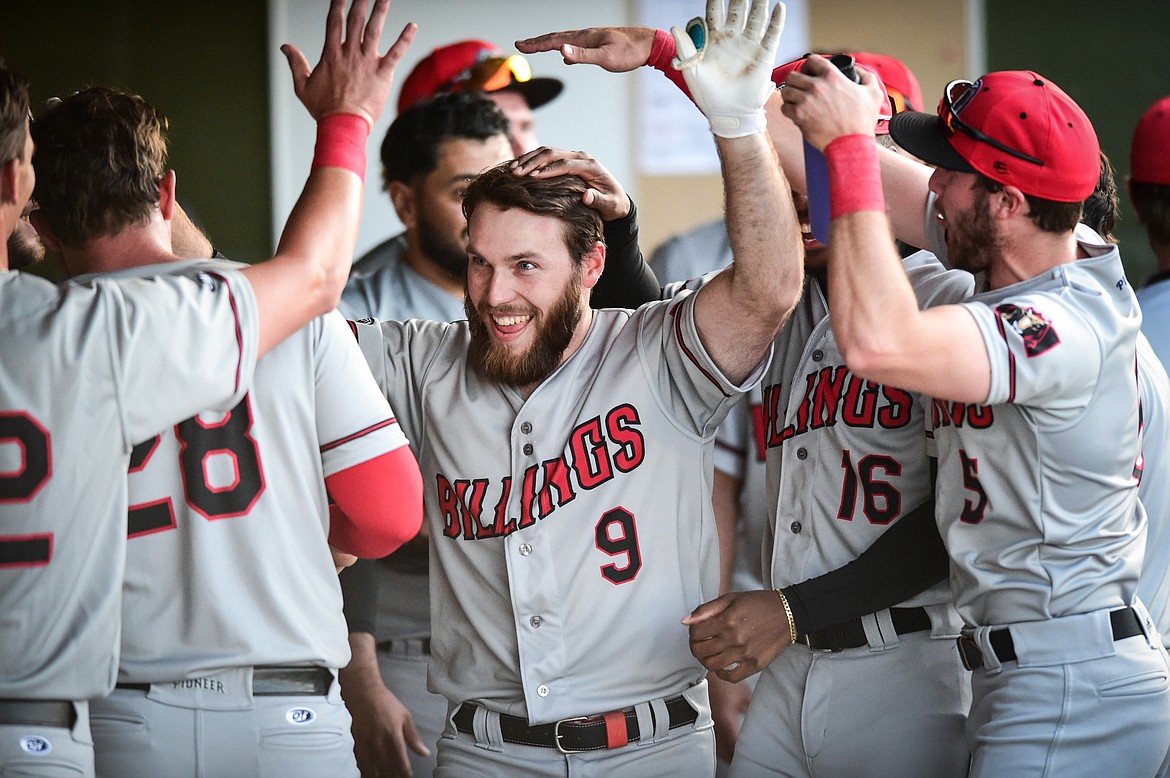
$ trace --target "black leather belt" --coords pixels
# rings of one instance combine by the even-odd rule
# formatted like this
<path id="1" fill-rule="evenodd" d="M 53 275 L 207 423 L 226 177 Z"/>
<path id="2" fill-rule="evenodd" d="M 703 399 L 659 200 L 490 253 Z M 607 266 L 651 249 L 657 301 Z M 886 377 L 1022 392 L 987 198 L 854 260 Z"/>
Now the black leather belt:
<path id="1" fill-rule="evenodd" d="M 18 725 L 72 728 L 76 721 L 76 709 L 72 702 L 62 701 L 9 700 L 0 700 L 0 725 Z"/>
<path id="2" fill-rule="evenodd" d="M 1111 611 L 1109 615 L 1113 640 L 1117 641 L 1144 633 L 1140 618 L 1131 606 Z M 1009 627 L 991 631 L 989 638 L 990 645 L 1001 664 L 1018 659 Z M 959 654 L 964 666 L 968 670 L 975 670 L 983 666 L 983 653 L 972 634 L 964 632 L 957 640 Z"/>
<path id="3" fill-rule="evenodd" d="M 382 652 L 413 655 L 431 653 L 431 644 L 430 637 L 422 638 L 394 639 L 376 643 L 376 650 Z"/>
<path id="4" fill-rule="evenodd" d="M 252 692 L 254 696 L 322 696 L 328 693 L 333 681 L 333 674 L 329 669 L 320 667 L 258 666 L 253 669 Z M 125 690 L 150 691 L 152 684 L 146 683 L 118 683 L 115 688 Z M 181 684 L 185 682 L 173 682 Z"/>
<path id="5" fill-rule="evenodd" d="M 499 714 L 501 736 L 505 742 L 533 746 L 555 748 L 564 753 L 618 748 L 638 740 L 641 735 L 636 713 L 630 709 L 589 717 L 566 719 L 553 723 L 530 726 L 525 718 Z M 695 723 L 699 714 L 682 695 L 665 700 L 669 721 L 668 729 L 673 729 Z M 473 734 L 473 720 L 477 705 L 470 703 L 463 703 L 452 718 L 459 732 Z"/>
<path id="6" fill-rule="evenodd" d="M 812 649 L 838 651 L 866 646 L 869 642 L 861 619 L 855 619 L 836 624 L 819 631 L 801 634 L 797 640 Z M 923 607 L 914 608 L 889 608 L 890 616 L 896 633 L 900 635 L 929 630 L 933 627 L 929 615 Z"/>

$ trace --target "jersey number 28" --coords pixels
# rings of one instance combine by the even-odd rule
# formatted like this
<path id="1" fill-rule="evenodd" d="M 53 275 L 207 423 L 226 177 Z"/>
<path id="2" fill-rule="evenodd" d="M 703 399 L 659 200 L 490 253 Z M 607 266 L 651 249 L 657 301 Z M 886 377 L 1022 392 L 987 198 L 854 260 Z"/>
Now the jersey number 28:
<path id="1" fill-rule="evenodd" d="M 179 464 L 183 478 L 186 503 L 209 520 L 237 517 L 248 513 L 265 488 L 258 447 L 250 434 L 253 421 L 248 398 L 246 394 L 242 401 L 219 421 L 206 423 L 197 416 L 177 424 L 174 431 L 180 443 Z M 167 497 L 157 501 L 130 506 L 128 536 L 133 537 L 175 527 L 175 515 L 171 498 Z M 211 456 L 229 456 L 234 466 L 236 479 L 225 487 L 208 484 L 207 464 Z M 134 473 L 144 468 L 157 449 L 161 438 L 157 436 L 136 446 L 131 457 L 130 472 Z"/>

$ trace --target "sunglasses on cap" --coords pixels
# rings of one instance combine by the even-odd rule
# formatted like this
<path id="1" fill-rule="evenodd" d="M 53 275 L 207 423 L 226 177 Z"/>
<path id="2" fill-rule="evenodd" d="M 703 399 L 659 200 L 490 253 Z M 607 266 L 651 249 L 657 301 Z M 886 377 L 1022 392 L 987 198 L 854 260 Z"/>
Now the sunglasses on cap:
<path id="1" fill-rule="evenodd" d="M 490 92 L 505 88 L 514 82 L 526 82 L 532 79 L 531 69 L 527 60 L 520 53 L 504 57 L 492 57 L 481 61 L 446 84 L 438 91 L 449 91 L 456 88 L 469 90 Z"/>
<path id="2" fill-rule="evenodd" d="M 982 142 L 1014 157 L 1030 163 L 1043 166 L 1042 160 L 1010 147 L 962 121 L 959 114 L 975 95 L 975 84 L 965 80 L 954 80 L 947 85 L 938 110 L 939 116 L 943 121 L 947 137 L 953 137 L 957 130 L 977 141 Z"/>

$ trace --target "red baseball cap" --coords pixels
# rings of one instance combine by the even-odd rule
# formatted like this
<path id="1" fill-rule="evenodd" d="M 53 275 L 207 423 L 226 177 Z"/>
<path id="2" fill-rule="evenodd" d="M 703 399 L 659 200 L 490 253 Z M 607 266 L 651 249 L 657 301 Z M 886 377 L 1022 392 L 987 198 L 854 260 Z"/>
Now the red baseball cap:
<path id="1" fill-rule="evenodd" d="M 901 61 L 889 55 L 867 52 L 850 52 L 856 62 L 868 68 L 879 76 L 898 112 L 909 110 L 920 110 L 925 107 L 924 99 L 919 82 L 911 70 Z"/>
<path id="2" fill-rule="evenodd" d="M 554 99 L 563 90 L 563 82 L 554 78 L 532 76 L 527 60 L 520 54 L 508 55 L 492 43 L 481 40 L 463 40 L 434 50 L 418 63 L 404 81 L 398 101 L 398 112 L 401 113 L 421 101 L 439 94 L 470 89 L 488 92 L 504 89 L 514 90 L 524 96 L 530 107 L 534 109 Z"/>
<path id="3" fill-rule="evenodd" d="M 783 87 L 788 75 L 795 71 L 802 71 L 803 65 L 807 60 L 807 56 L 777 66 L 772 73 L 772 81 L 779 88 Z M 856 64 L 867 70 L 874 72 L 887 95 L 887 103 L 892 108 L 894 104 L 890 98 L 880 74 L 852 55 L 823 55 L 831 61 L 838 57 L 854 57 Z M 879 114 L 875 128 L 875 135 L 889 135 L 889 120 L 893 110 Z"/>
<path id="4" fill-rule="evenodd" d="M 1031 71 L 1001 71 L 985 75 L 975 82 L 955 81 L 947 86 L 936 115 L 911 111 L 893 116 L 890 133 L 896 142 L 917 157 L 937 167 L 963 172 L 978 172 L 999 183 L 1017 187 L 1026 194 L 1058 202 L 1081 202 L 1094 191 L 1100 174 L 1100 147 L 1094 128 L 1083 110 L 1054 83 Z"/>
<path id="5" fill-rule="evenodd" d="M 1132 181 L 1144 183 L 1170 185 L 1170 96 L 1155 102 L 1142 116 L 1135 130 L 1131 148 L 1130 175 Z"/>

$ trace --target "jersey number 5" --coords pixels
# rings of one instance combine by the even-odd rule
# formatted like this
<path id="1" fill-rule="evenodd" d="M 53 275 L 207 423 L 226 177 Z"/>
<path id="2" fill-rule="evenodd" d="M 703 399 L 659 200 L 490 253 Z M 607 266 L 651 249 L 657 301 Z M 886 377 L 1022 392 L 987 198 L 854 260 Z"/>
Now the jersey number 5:
<path id="1" fill-rule="evenodd" d="M 180 443 L 179 462 L 183 477 L 186 502 L 209 521 L 246 515 L 263 491 L 265 486 L 258 448 L 250 434 L 252 421 L 249 399 L 246 394 L 244 399 L 218 422 L 205 422 L 197 416 L 177 424 L 174 431 Z M 175 527 L 175 519 L 171 497 L 159 501 L 131 506 L 129 513 L 129 536 L 133 537 Z M 212 456 L 229 457 L 234 468 L 235 480 L 228 485 L 213 485 L 208 482 L 208 463 Z M 136 446 L 131 457 L 130 472 L 141 470 L 153 455 L 159 442 L 157 437 Z"/>

